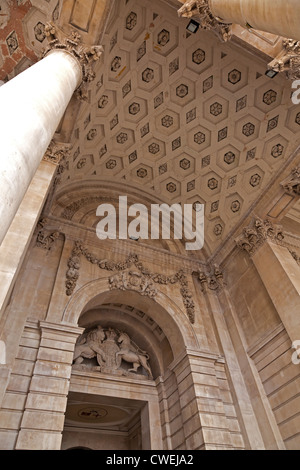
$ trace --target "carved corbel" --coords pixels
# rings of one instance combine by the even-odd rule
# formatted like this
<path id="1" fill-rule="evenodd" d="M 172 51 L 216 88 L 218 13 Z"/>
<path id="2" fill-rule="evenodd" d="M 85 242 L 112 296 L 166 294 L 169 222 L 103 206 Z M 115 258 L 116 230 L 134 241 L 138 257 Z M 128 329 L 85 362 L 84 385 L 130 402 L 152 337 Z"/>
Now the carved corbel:
<path id="1" fill-rule="evenodd" d="M 88 83 L 94 80 L 95 74 L 92 68 L 93 63 L 99 59 L 103 51 L 103 47 L 99 45 L 89 46 L 83 44 L 79 33 L 73 30 L 70 35 L 67 35 L 55 25 L 51 21 L 45 25 L 45 33 L 49 42 L 48 46 L 43 53 L 43 57 L 53 50 L 62 50 L 71 54 L 78 62 L 81 68 L 82 77 L 81 78 L 81 83 L 76 91 L 78 97 L 83 100 L 87 100 L 87 90 L 86 90 Z"/>
<path id="2" fill-rule="evenodd" d="M 249 255 L 251 256 L 263 245 L 266 240 L 270 240 L 274 243 L 282 245 L 283 244 L 284 236 L 281 225 L 273 225 L 268 219 L 264 220 L 257 218 L 249 226 L 244 228 L 242 233 L 235 241 L 238 247 L 248 252 Z"/>
<path id="3" fill-rule="evenodd" d="M 285 180 L 281 183 L 281 185 L 287 194 L 288 194 L 294 197 L 300 196 L 300 165 L 292 170 L 291 175 Z"/>
<path id="4" fill-rule="evenodd" d="M 283 72 L 286 74 L 287 78 L 293 80 L 300 79 L 300 42 L 292 39 L 283 40 L 283 48 L 281 52 L 268 64 L 268 69 L 277 72 Z"/>
<path id="5" fill-rule="evenodd" d="M 205 30 L 212 30 L 221 40 L 225 42 L 231 39 L 231 24 L 224 23 L 213 15 L 210 9 L 208 0 L 187 0 L 184 4 L 178 11 L 178 16 L 189 18 L 194 17 L 199 23 L 201 28 Z"/>

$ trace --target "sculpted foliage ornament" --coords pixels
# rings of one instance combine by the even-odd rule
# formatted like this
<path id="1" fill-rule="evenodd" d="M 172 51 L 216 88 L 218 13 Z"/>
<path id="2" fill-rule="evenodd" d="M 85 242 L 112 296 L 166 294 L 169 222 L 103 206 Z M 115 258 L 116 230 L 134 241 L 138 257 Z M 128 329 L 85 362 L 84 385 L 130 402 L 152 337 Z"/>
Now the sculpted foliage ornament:
<path id="1" fill-rule="evenodd" d="M 139 260 L 138 254 L 130 254 L 124 261 L 116 262 L 110 260 L 98 258 L 87 250 L 83 245 L 81 241 L 77 240 L 74 245 L 72 252 L 68 261 L 68 269 L 66 275 L 66 295 L 70 296 L 74 291 L 79 276 L 80 262 L 81 254 L 86 260 L 102 269 L 109 271 L 117 271 L 119 272 L 109 278 L 109 289 L 133 290 L 141 294 L 151 298 L 155 298 L 157 291 L 154 284 L 158 284 L 165 285 L 178 283 L 180 286 L 180 291 L 187 315 L 192 324 L 195 320 L 195 307 L 191 292 L 188 286 L 188 281 L 186 276 L 182 270 L 181 270 L 170 276 L 158 273 L 151 273 Z M 125 271 L 133 266 L 135 266 L 136 270 Z"/>
<path id="2" fill-rule="evenodd" d="M 274 243 L 279 244 L 283 244 L 284 235 L 281 226 L 277 225 L 273 225 L 268 219 L 264 220 L 258 218 L 253 221 L 251 225 L 243 229 L 242 235 L 235 240 L 237 246 L 246 251 L 247 251 L 251 257 L 264 243 L 268 239 Z"/>
<path id="3" fill-rule="evenodd" d="M 205 30 L 212 30 L 221 40 L 225 42 L 231 39 L 231 24 L 226 24 L 224 23 L 213 15 L 210 9 L 208 0 L 187 0 L 184 4 L 178 11 L 178 15 L 189 18 L 194 17 L 197 21 L 199 19 L 200 27 Z"/>
<path id="4" fill-rule="evenodd" d="M 70 54 L 78 60 L 82 73 L 82 81 L 77 90 L 77 96 L 83 100 L 87 100 L 87 95 L 86 88 L 88 83 L 94 80 L 95 74 L 92 69 L 92 64 L 99 59 L 103 51 L 103 47 L 98 45 L 92 46 L 87 46 L 82 43 L 81 36 L 76 31 L 72 31 L 70 35 L 67 35 L 55 25 L 51 21 L 45 25 L 45 34 L 49 42 L 48 47 L 44 50 L 43 57 L 53 50 L 62 50 Z"/>

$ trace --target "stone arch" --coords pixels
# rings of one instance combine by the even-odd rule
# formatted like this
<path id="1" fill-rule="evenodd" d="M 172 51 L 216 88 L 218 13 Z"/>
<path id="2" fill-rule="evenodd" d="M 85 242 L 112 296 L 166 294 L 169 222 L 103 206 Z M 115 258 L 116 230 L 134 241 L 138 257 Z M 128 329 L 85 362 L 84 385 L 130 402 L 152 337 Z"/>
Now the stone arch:
<path id="1" fill-rule="evenodd" d="M 100 278 L 86 284 L 76 291 L 65 308 L 62 318 L 62 323 L 78 325 L 80 316 L 88 310 L 104 303 L 113 302 L 117 302 L 126 303 L 142 310 L 152 318 L 160 327 L 164 332 L 169 342 L 175 358 L 187 349 L 195 350 L 199 349 L 199 344 L 195 333 L 186 315 L 169 296 L 157 289 L 157 294 L 155 300 L 130 290 L 125 291 L 121 290 L 108 290 L 107 285 L 107 278 Z"/>

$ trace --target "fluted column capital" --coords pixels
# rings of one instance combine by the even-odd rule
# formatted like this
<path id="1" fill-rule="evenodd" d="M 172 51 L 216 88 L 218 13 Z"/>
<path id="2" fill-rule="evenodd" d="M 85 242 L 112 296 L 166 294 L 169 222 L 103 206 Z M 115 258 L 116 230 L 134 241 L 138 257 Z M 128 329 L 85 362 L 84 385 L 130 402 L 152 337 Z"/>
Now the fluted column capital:
<path id="1" fill-rule="evenodd" d="M 72 31 L 69 35 L 60 29 L 52 22 L 48 22 L 45 27 L 45 33 L 48 40 L 48 45 L 43 53 L 43 57 L 55 50 L 59 50 L 72 55 L 76 60 L 80 68 L 81 76 L 79 84 L 76 90 L 77 95 L 80 99 L 87 100 L 86 88 L 88 83 L 94 80 L 95 74 L 92 67 L 95 61 L 99 60 L 104 48 L 100 45 L 87 45 L 82 42 L 81 35 L 76 31 Z"/>

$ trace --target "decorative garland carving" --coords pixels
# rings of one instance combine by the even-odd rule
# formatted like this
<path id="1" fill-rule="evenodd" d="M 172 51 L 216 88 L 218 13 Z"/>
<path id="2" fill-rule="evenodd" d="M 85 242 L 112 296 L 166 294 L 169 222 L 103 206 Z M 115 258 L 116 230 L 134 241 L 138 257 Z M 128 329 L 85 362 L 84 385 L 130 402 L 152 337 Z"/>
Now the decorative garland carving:
<path id="1" fill-rule="evenodd" d="M 80 34 L 76 31 L 72 31 L 70 35 L 68 36 L 53 23 L 51 21 L 45 25 L 45 31 L 49 44 L 43 53 L 43 57 L 53 50 L 63 50 L 73 55 L 77 59 L 82 71 L 82 81 L 80 85 L 77 89 L 77 96 L 83 100 L 87 100 L 87 95 L 86 88 L 88 83 L 94 80 L 95 74 L 92 68 L 92 64 L 99 59 L 103 51 L 103 47 L 98 45 L 94 46 L 87 46 L 82 43 Z"/>
<path id="2" fill-rule="evenodd" d="M 194 17 L 200 22 L 200 27 L 205 30 L 212 30 L 222 41 L 226 42 L 231 39 L 231 24 L 227 24 L 216 18 L 212 13 L 210 9 L 208 0 L 188 0 L 178 11 L 178 15 L 180 16 L 189 18 Z"/>
<path id="3" fill-rule="evenodd" d="M 79 277 L 80 261 L 80 255 L 84 256 L 86 260 L 96 265 L 101 269 L 109 271 L 116 271 L 120 272 L 109 278 L 109 285 L 110 289 L 133 290 L 137 291 L 142 295 L 146 295 L 151 298 L 155 298 L 157 292 L 154 283 L 164 285 L 180 283 L 180 291 L 186 311 L 188 317 L 191 323 L 195 323 L 195 307 L 191 292 L 188 286 L 188 281 L 186 276 L 182 270 L 181 270 L 170 276 L 158 273 L 152 273 L 140 262 L 137 254 L 130 254 L 124 261 L 116 262 L 105 259 L 99 259 L 91 253 L 82 245 L 81 241 L 76 240 L 71 255 L 68 261 L 68 269 L 66 275 L 66 295 L 72 295 Z M 132 267 L 134 265 L 137 271 L 122 272 Z"/>
<path id="4" fill-rule="evenodd" d="M 242 235 L 235 240 L 237 246 L 246 251 L 247 251 L 251 257 L 264 243 L 268 239 L 274 243 L 282 245 L 283 244 L 284 236 L 281 226 L 277 225 L 273 225 L 268 219 L 264 220 L 257 218 L 251 225 L 243 229 Z"/>
<path id="5" fill-rule="evenodd" d="M 210 272 L 208 273 L 200 269 L 199 270 L 198 272 L 194 272 L 193 274 L 197 275 L 201 285 L 202 292 L 207 293 L 208 289 L 214 291 L 218 293 L 224 286 L 223 274 L 218 265 L 215 264 Z"/>
<path id="6" fill-rule="evenodd" d="M 288 79 L 294 80 L 296 79 L 300 79 L 300 42 L 293 39 L 287 39 L 283 41 L 283 48 L 281 52 L 268 64 L 268 69 L 277 72 L 285 72 Z"/>
<path id="7" fill-rule="evenodd" d="M 300 196 L 300 165 L 292 170 L 290 177 L 281 183 L 284 189 L 289 195 L 294 196 Z"/>

